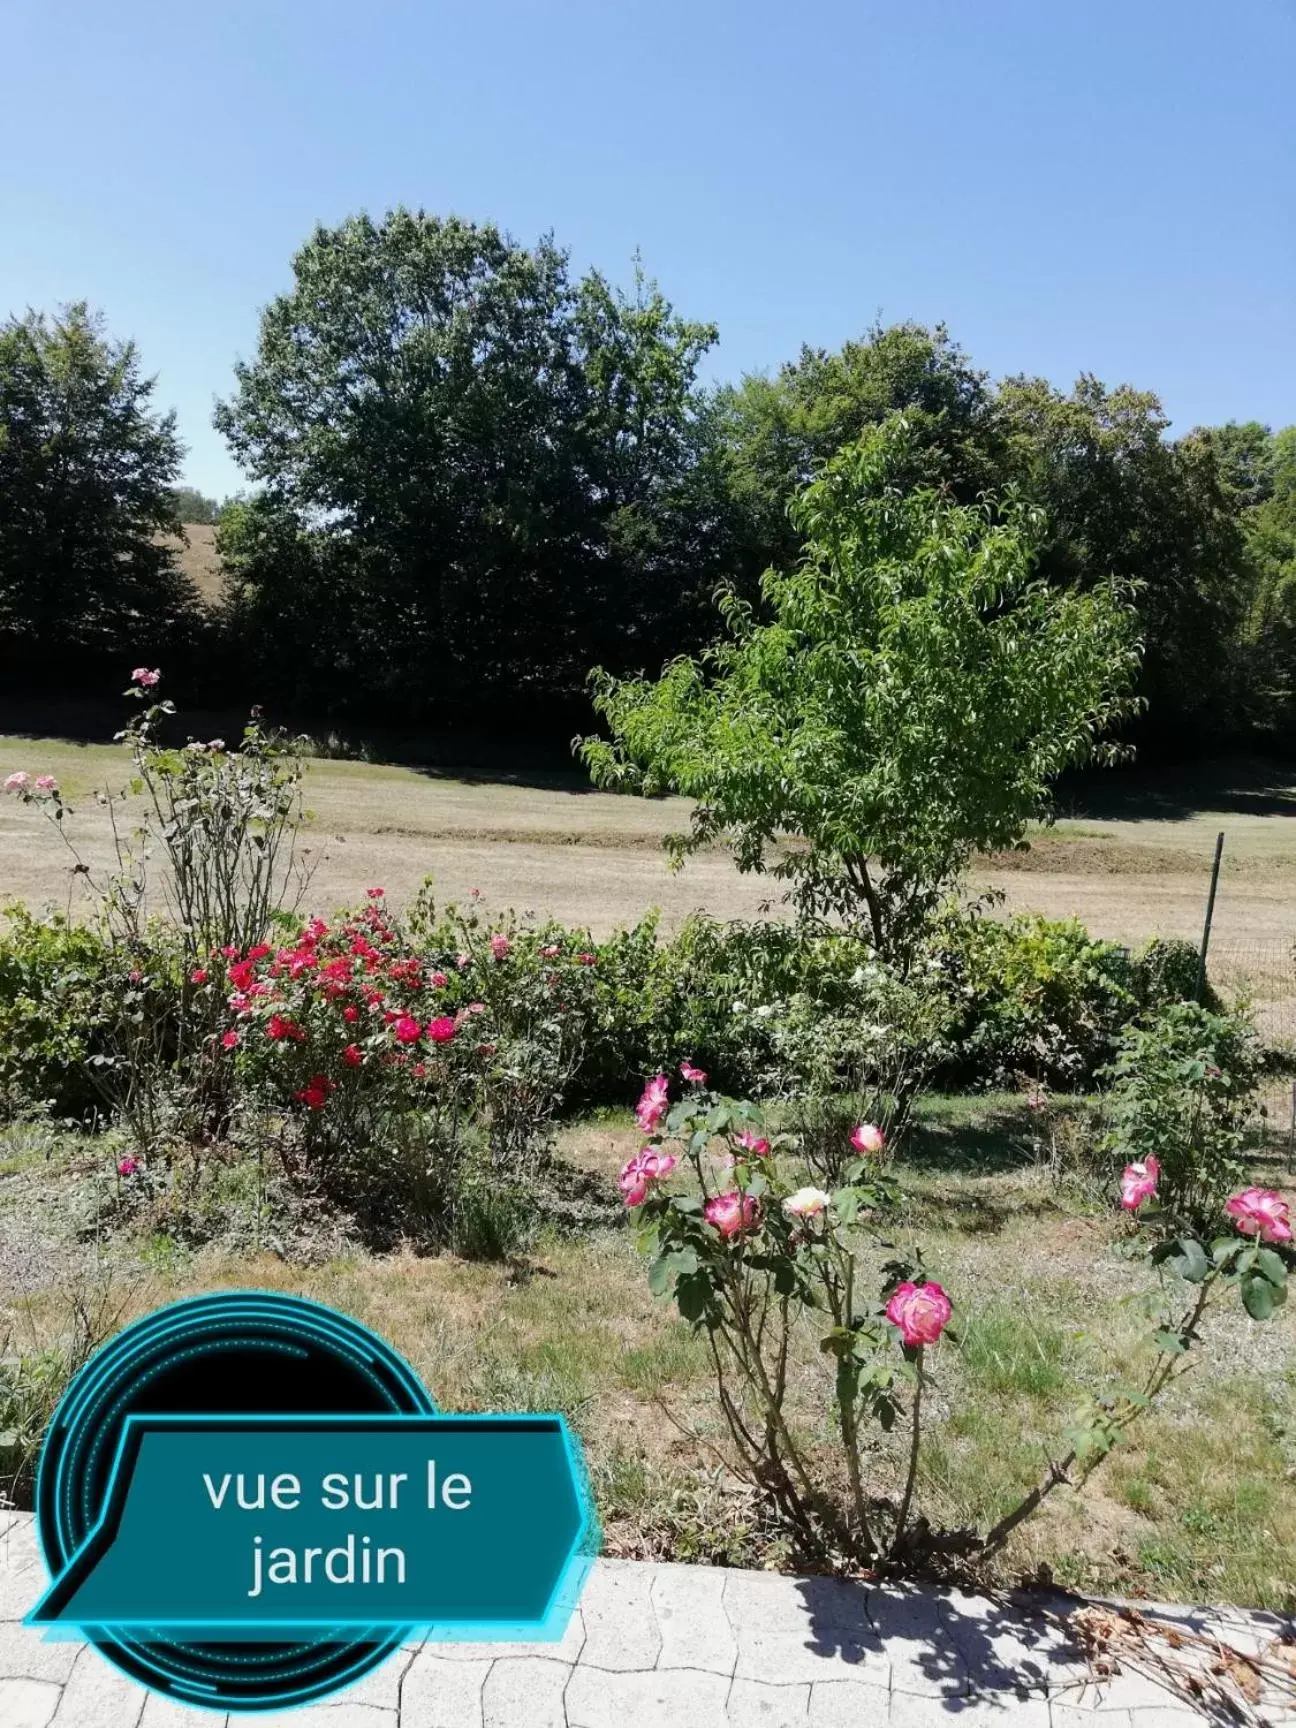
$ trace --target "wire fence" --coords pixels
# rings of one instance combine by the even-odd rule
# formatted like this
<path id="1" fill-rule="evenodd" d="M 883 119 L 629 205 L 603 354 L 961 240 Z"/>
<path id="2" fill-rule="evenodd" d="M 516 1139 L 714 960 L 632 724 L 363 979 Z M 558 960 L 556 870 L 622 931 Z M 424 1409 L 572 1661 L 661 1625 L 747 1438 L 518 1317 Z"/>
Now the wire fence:
<path id="1" fill-rule="evenodd" d="M 1208 955 L 1208 970 L 1211 983 L 1228 999 L 1242 998 L 1248 1003 L 1258 1028 L 1267 1043 L 1296 1051 L 1296 942 L 1289 938 L 1225 940 L 1212 938 Z"/>

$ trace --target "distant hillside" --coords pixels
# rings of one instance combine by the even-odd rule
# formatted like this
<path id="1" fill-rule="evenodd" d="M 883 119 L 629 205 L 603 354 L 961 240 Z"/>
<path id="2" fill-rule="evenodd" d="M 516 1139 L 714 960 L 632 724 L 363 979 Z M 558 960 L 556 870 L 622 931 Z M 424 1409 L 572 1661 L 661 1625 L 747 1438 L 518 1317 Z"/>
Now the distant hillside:
<path id="1" fill-rule="evenodd" d="M 188 545 L 178 538 L 167 537 L 167 543 L 174 545 L 178 566 L 193 582 L 204 605 L 214 607 L 219 604 L 222 592 L 221 569 L 215 543 L 215 527 L 207 524 L 185 524 Z"/>

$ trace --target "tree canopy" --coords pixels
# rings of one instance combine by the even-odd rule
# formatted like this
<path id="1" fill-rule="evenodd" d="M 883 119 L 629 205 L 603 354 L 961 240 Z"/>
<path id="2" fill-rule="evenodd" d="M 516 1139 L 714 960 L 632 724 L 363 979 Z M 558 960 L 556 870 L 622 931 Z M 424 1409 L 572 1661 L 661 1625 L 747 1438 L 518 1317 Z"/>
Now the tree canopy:
<path id="1" fill-rule="evenodd" d="M 83 303 L 69 306 L 53 318 L 32 311 L 0 325 L 0 636 L 12 674 L 84 651 L 142 651 L 171 636 L 192 607 L 192 595 L 157 536 L 177 527 L 172 490 L 182 454 L 173 416 L 153 409 L 154 380 L 144 377 L 134 343 L 113 341 Z"/>
<path id="2" fill-rule="evenodd" d="M 1115 579 L 1131 585 L 1145 647 L 1128 738 L 1155 751 L 1234 741 L 1296 746 L 1296 432 L 1247 421 L 1176 434 L 1153 391 L 1084 374 L 1068 389 L 1027 374 L 992 380 L 941 325 L 877 324 L 835 349 L 807 345 L 783 365 L 727 383 L 706 379 L 716 327 L 683 315 L 639 269 L 625 290 L 594 269 L 579 275 L 551 236 L 526 246 L 491 224 L 401 209 L 318 228 L 294 256 L 292 285 L 264 309 L 257 344 L 215 415 L 249 487 L 223 506 L 176 482 L 179 447 L 172 418 L 157 412 L 133 344 L 113 341 L 84 307 L 11 319 L 0 332 L 0 627 L 14 667 L 30 672 L 32 643 L 48 643 L 60 678 L 80 680 L 85 656 L 166 640 L 173 667 L 189 666 L 205 701 L 259 700 L 306 723 L 418 727 L 447 720 L 560 742 L 585 723 L 588 668 L 648 677 L 709 640 L 715 592 L 726 585 L 768 622 L 763 573 L 794 567 L 805 535 L 797 501 L 841 451 L 900 412 L 908 430 L 888 483 L 965 507 L 1011 495 L 1043 512 L 1033 574 L 1055 590 L 1087 594 Z M 216 521 L 226 603 L 198 612 L 173 563 L 175 520 Z"/>
<path id="3" fill-rule="evenodd" d="M 720 482 L 708 454 L 709 425 L 693 386 L 698 363 L 716 336 L 711 326 L 679 320 L 661 294 L 639 277 L 628 298 L 594 272 L 573 283 L 566 255 L 547 239 L 527 250 L 487 225 L 396 210 L 378 224 L 364 216 L 315 233 L 294 259 L 295 287 L 265 309 L 256 359 L 236 369 L 236 390 L 216 418 L 250 477 L 265 486 L 265 504 L 295 525 L 275 531 L 278 545 L 303 532 L 327 538 L 328 599 L 358 646 L 367 693 L 417 705 L 431 697 L 579 690 L 591 660 L 661 655 L 715 557 L 707 496 Z M 283 583 L 245 550 L 237 567 L 245 613 L 270 619 Z M 310 579 L 310 563 L 294 567 L 296 583 Z"/>

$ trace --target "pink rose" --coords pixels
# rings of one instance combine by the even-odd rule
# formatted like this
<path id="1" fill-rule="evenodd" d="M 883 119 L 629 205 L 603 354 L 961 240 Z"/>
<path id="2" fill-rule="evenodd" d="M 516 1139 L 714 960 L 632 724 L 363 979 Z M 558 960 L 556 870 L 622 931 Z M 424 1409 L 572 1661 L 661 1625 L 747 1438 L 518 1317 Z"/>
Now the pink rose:
<path id="1" fill-rule="evenodd" d="M 138 1163 L 132 1156 L 126 1155 L 120 1159 L 117 1165 L 117 1171 L 120 1177 L 128 1178 L 138 1171 Z"/>
<path id="2" fill-rule="evenodd" d="M 770 1143 L 768 1139 L 757 1134 L 750 1130 L 744 1130 L 734 1136 L 735 1143 L 751 1156 L 764 1158 L 770 1154 Z"/>
<path id="3" fill-rule="evenodd" d="M 577 964 L 588 967 L 596 965 L 598 957 L 596 954 L 589 952 L 581 952 L 576 955 Z"/>
<path id="4" fill-rule="evenodd" d="M 240 1043 L 240 1037 L 239 1032 L 232 1028 L 225 1031 L 221 1038 L 222 1047 L 227 1050 L 235 1048 Z"/>
<path id="5" fill-rule="evenodd" d="M 1289 1216 L 1288 1202 L 1276 1191 L 1251 1187 L 1228 1199 L 1225 1209 L 1241 1233 L 1258 1235 L 1262 1241 L 1273 1243 L 1290 1241 L 1294 1238 Z"/>
<path id="6" fill-rule="evenodd" d="M 659 1073 L 647 1083 L 635 1110 L 636 1122 L 642 1132 L 651 1135 L 658 1131 L 668 1112 L 668 1099 L 669 1081 L 667 1075 Z"/>
<path id="7" fill-rule="evenodd" d="M 558 956 L 560 952 L 560 948 L 558 944 L 548 944 L 543 946 L 539 950 L 540 956 L 546 958 L 553 958 Z"/>
<path id="8" fill-rule="evenodd" d="M 619 1185 L 627 1207 L 636 1207 L 646 1200 L 652 1183 L 669 1175 L 676 1166 L 677 1160 L 673 1154 L 663 1153 L 651 1148 L 645 1148 L 626 1163 L 619 1177 Z"/>
<path id="9" fill-rule="evenodd" d="M 30 783 L 30 775 L 25 771 L 18 770 L 12 773 L 7 777 L 4 783 L 4 789 L 6 793 L 19 793 L 25 791 Z"/>
<path id="10" fill-rule="evenodd" d="M 430 982 L 434 988 L 444 988 L 448 982 L 448 976 L 443 972 L 438 970 L 431 973 L 430 978 Z"/>
<path id="11" fill-rule="evenodd" d="M 919 1286 L 910 1280 L 899 1285 L 885 1307 L 886 1317 L 900 1329 L 904 1344 L 910 1347 L 936 1343 L 951 1317 L 952 1304 L 941 1286 L 934 1282 L 926 1282 Z"/>
<path id="12" fill-rule="evenodd" d="M 59 784 L 55 777 L 48 775 L 42 775 L 37 777 L 35 785 L 38 791 L 45 795 L 52 796 L 59 792 Z"/>
<path id="13" fill-rule="evenodd" d="M 761 1204 L 756 1197 L 736 1189 L 713 1197 L 705 1206 L 705 1217 L 727 1240 L 758 1228 L 762 1218 Z"/>
<path id="14" fill-rule="evenodd" d="M 857 1126 L 850 1135 L 850 1144 L 863 1155 L 878 1155 L 884 1150 L 886 1142 L 884 1132 L 872 1123 L 862 1123 Z"/>
<path id="15" fill-rule="evenodd" d="M 456 966 L 458 970 L 463 971 L 467 970 L 471 963 L 471 956 L 466 953 L 460 953 L 456 958 Z"/>
<path id="16" fill-rule="evenodd" d="M 1125 1167 L 1120 1180 L 1121 1206 L 1129 1210 L 1135 1210 L 1147 1199 L 1155 1196 L 1160 1170 L 1159 1161 L 1152 1155 L 1144 1161 L 1131 1163 Z"/>
<path id="17" fill-rule="evenodd" d="M 132 682 L 146 688 L 153 688 L 160 680 L 160 670 L 137 667 L 131 674 Z"/>
<path id="18" fill-rule="evenodd" d="M 449 1043 L 455 1037 L 457 1028 L 455 1018 L 448 1016 L 440 1016 L 429 1022 L 426 1029 L 428 1038 L 434 1043 Z"/>
<path id="19" fill-rule="evenodd" d="M 498 933 L 491 936 L 490 941 L 491 956 L 497 961 L 501 961 L 506 958 L 510 951 L 511 944 L 507 936 Z"/>
<path id="20" fill-rule="evenodd" d="M 683 1079 L 687 1082 L 700 1086 L 706 1083 L 707 1076 L 706 1072 L 695 1066 L 687 1059 L 680 1063 L 680 1072 Z"/>
<path id="21" fill-rule="evenodd" d="M 422 1034 L 422 1029 L 418 1020 L 410 1015 L 406 1014 L 397 1016 L 393 1024 L 393 1033 L 398 1042 L 405 1044 L 417 1043 Z"/>
<path id="22" fill-rule="evenodd" d="M 384 897 L 385 891 L 383 887 L 379 886 L 371 886 L 366 891 L 367 897 L 372 900 L 376 900 Z"/>

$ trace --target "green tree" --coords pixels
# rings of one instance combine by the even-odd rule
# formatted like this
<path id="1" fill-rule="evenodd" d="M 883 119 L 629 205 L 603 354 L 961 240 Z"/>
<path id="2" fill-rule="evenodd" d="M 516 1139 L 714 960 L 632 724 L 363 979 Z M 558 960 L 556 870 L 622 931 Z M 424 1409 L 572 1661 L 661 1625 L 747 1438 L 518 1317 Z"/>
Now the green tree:
<path id="1" fill-rule="evenodd" d="M 217 523 L 222 508 L 216 499 L 208 497 L 195 488 L 187 486 L 180 486 L 173 489 L 172 497 L 176 516 L 182 525 L 213 525 Z"/>
<path id="2" fill-rule="evenodd" d="M 1254 731 L 1292 741 L 1296 736 L 1296 426 L 1272 433 L 1267 426 L 1251 422 L 1198 430 L 1195 436 L 1214 452 L 1227 490 L 1237 503 L 1247 551 L 1247 609 L 1235 650 L 1240 712 Z"/>
<path id="3" fill-rule="evenodd" d="M 1229 495 L 1215 451 L 1196 437 L 1167 440 L 1168 421 L 1156 396 L 1124 385 L 1112 390 L 1085 374 L 1071 392 L 1061 392 L 1042 379 L 1012 378 L 1000 385 L 997 412 L 1009 451 L 1005 472 L 1044 510 L 1049 526 L 1037 569 L 1053 585 L 1085 589 L 1114 576 L 1139 583 L 1138 608 L 1147 649 L 1139 686 L 1152 727 L 1166 736 L 1228 727 L 1238 708 L 1234 646 L 1247 612 L 1246 545 L 1235 500 Z"/>
<path id="4" fill-rule="evenodd" d="M 1050 782 L 1065 767 L 1111 754 L 1100 734 L 1129 712 L 1139 649 L 1133 611 L 1119 586 L 1101 582 L 1085 592 L 1052 588 L 1032 575 L 1045 527 L 1040 512 L 1011 498 L 998 507 L 959 505 L 930 487 L 901 488 L 915 461 L 918 442 L 903 418 L 894 416 L 833 458 L 795 504 L 794 519 L 806 543 L 802 560 L 791 572 L 768 571 L 761 582 L 768 624 L 731 592 L 721 605 L 729 635 L 699 659 L 676 659 L 656 683 L 595 675 L 595 700 L 611 739 L 585 739 L 581 751 L 597 783 L 649 794 L 676 792 L 696 800 L 690 832 L 671 841 L 676 859 L 721 837 L 728 840 L 739 868 L 788 879 L 802 912 L 863 919 L 877 949 L 900 955 L 975 852 L 1019 845 L 1029 820 L 1048 816 Z"/>
<path id="5" fill-rule="evenodd" d="M 594 274 L 573 284 L 565 254 L 547 239 L 525 250 L 494 227 L 396 209 L 379 223 L 364 215 L 316 232 L 294 259 L 295 286 L 265 309 L 256 359 L 237 368 L 236 392 L 217 412 L 217 423 L 249 475 L 317 546 L 310 565 L 329 572 L 330 634 L 339 623 L 377 651 L 365 655 L 363 689 L 406 710 L 440 698 L 481 700 L 579 690 L 590 661 L 650 658 L 663 629 L 716 560 L 697 498 L 707 490 L 706 422 L 693 376 L 715 330 L 678 319 L 664 298 L 641 279 L 627 298 Z M 260 581 L 256 598 L 268 630 L 283 582 Z M 329 662 L 315 657 L 324 693 L 335 683 Z"/>
<path id="6" fill-rule="evenodd" d="M 904 323 L 872 327 L 862 340 L 848 341 L 835 352 L 803 346 L 797 361 L 784 364 L 773 378 L 755 374 L 720 392 L 735 501 L 745 518 L 753 577 L 770 564 L 789 563 L 798 550 L 797 531 L 789 512 L 794 499 L 823 463 L 892 413 L 903 412 L 910 426 L 912 472 L 905 479 L 948 486 L 962 502 L 970 502 L 1002 479 L 1002 452 L 996 428 L 994 394 L 986 373 L 975 369 L 944 327 Z"/>
<path id="7" fill-rule="evenodd" d="M 182 454 L 172 414 L 158 414 L 151 405 L 156 381 L 143 376 L 134 343 L 110 340 L 99 320 L 80 302 L 52 318 L 33 312 L 0 325 L 0 627 L 14 665 L 31 666 L 51 654 L 86 649 L 139 654 L 165 640 L 192 608 L 193 595 L 157 535 L 177 528 L 172 491 Z"/>

